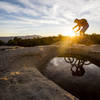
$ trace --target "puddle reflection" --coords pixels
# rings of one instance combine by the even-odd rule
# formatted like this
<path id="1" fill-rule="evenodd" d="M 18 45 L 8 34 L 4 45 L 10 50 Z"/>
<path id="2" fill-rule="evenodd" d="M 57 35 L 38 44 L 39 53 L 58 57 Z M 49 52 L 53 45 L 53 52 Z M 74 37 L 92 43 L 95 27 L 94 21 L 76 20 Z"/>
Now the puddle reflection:
<path id="1" fill-rule="evenodd" d="M 81 59 L 74 58 L 70 57 L 64 57 L 64 59 L 66 63 L 70 63 L 71 65 L 71 71 L 73 76 L 83 76 L 85 72 L 85 70 L 83 66 L 83 65 L 87 65 L 91 64 L 90 61 L 85 60 Z"/>
<path id="2" fill-rule="evenodd" d="M 69 92 L 80 99 L 81 100 L 100 100 L 100 84 L 99 86 L 100 82 L 100 64 L 99 62 L 94 60 L 88 59 L 81 57 L 80 58 L 76 57 L 65 57 L 67 58 L 61 57 L 56 57 L 54 58 L 48 63 L 47 68 L 44 70 L 43 74 L 48 78 L 53 81 L 61 87 Z"/>

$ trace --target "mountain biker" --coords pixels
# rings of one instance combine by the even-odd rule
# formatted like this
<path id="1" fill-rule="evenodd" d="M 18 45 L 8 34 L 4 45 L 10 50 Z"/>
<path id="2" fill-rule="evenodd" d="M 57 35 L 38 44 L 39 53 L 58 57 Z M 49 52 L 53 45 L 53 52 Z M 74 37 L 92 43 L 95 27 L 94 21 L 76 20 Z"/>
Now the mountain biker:
<path id="1" fill-rule="evenodd" d="M 85 34 L 85 32 L 89 26 L 89 25 L 86 19 L 77 19 L 77 17 L 74 21 L 74 23 L 77 23 L 77 25 L 73 27 L 73 30 L 78 27 L 78 29 L 74 32 L 78 32 L 78 30 L 81 36 Z"/>

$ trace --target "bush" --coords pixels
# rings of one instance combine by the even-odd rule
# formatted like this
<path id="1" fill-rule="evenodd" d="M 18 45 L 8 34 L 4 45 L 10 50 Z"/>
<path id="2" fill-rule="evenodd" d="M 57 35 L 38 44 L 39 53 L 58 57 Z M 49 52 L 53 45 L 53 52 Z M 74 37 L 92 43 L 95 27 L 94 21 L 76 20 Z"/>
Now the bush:
<path id="1" fill-rule="evenodd" d="M 0 41 L 0 46 L 5 44 L 1 39 Z"/>

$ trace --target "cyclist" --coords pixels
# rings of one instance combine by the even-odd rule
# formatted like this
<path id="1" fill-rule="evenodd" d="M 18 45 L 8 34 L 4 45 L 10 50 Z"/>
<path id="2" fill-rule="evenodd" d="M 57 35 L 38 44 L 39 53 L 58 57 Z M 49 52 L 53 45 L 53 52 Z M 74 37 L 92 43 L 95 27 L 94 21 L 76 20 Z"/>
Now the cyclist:
<path id="1" fill-rule="evenodd" d="M 78 32 L 78 30 L 81 36 L 84 35 L 86 30 L 88 29 L 89 25 L 86 19 L 76 19 L 75 18 L 74 23 L 77 23 L 77 25 L 73 27 L 73 30 L 78 27 L 78 29 L 74 32 Z"/>

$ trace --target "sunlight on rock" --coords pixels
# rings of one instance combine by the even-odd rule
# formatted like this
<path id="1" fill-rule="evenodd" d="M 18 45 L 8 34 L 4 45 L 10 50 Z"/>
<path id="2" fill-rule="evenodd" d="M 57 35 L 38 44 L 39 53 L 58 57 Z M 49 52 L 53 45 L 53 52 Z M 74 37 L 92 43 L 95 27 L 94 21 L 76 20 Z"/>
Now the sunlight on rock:
<path id="1" fill-rule="evenodd" d="M 40 47 L 40 51 L 44 51 L 44 48 L 42 47 Z"/>
<path id="2" fill-rule="evenodd" d="M 21 73 L 19 72 L 11 72 L 10 75 L 14 76 L 15 75 L 19 75 Z"/>
<path id="3" fill-rule="evenodd" d="M 65 52 L 67 48 L 71 47 L 72 43 L 73 42 L 68 39 L 70 38 L 66 38 L 60 42 L 60 48 L 58 50 L 59 53 L 61 53 Z"/>
<path id="4" fill-rule="evenodd" d="M 70 94 L 68 93 L 64 94 L 69 97 L 72 97 L 72 100 L 76 100 L 76 98 Z M 77 100 L 79 100 L 78 98 Z"/>
<path id="5" fill-rule="evenodd" d="M 4 77 L 0 78 L 0 80 L 8 80 L 8 78 L 7 77 Z"/>

